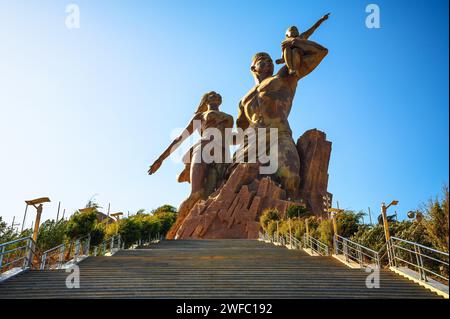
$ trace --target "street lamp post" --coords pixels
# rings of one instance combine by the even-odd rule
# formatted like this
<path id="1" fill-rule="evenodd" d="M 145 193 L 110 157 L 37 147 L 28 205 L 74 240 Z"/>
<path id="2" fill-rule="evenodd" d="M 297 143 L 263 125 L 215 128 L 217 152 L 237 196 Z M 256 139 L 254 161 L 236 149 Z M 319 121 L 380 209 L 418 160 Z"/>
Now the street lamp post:
<path id="1" fill-rule="evenodd" d="M 50 199 L 47 197 L 41 197 L 43 198 L 38 198 L 33 200 L 29 200 L 25 201 L 27 205 L 31 205 L 35 208 L 37 212 L 35 222 L 34 224 L 33 239 L 36 242 L 40 224 L 40 221 L 43 209 L 43 203 L 50 202 Z"/>
<path id="2" fill-rule="evenodd" d="M 387 209 L 392 206 L 394 206 L 398 204 L 398 200 L 393 200 L 390 204 L 386 206 L 387 205 L 383 202 L 381 205 L 381 211 L 385 236 L 386 241 L 387 245 L 387 249 L 389 261 L 389 262 L 392 266 L 394 262 L 393 257 L 393 252 L 392 250 L 390 238 L 391 238 L 390 234 L 388 221 L 387 216 Z"/>

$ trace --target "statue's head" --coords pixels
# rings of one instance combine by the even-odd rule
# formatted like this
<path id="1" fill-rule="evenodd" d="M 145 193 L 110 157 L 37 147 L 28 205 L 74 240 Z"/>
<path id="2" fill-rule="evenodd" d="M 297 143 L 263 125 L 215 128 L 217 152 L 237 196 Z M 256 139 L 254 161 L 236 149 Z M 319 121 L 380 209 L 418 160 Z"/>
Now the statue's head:
<path id="1" fill-rule="evenodd" d="M 295 26 L 290 26 L 287 30 L 285 35 L 286 35 L 287 38 L 294 38 L 299 36 L 300 34 L 298 28 Z"/>
<path id="2" fill-rule="evenodd" d="M 209 91 L 211 92 L 206 93 L 203 95 L 197 110 L 196 113 L 199 113 L 204 112 L 208 110 L 208 106 L 210 106 L 218 108 L 222 103 L 222 99 L 221 95 L 214 91 Z"/>
<path id="3" fill-rule="evenodd" d="M 255 78 L 259 81 L 261 81 L 268 77 L 273 75 L 274 69 L 274 65 L 272 60 L 269 54 L 264 52 L 261 52 L 254 55 L 252 60 L 251 71 Z"/>

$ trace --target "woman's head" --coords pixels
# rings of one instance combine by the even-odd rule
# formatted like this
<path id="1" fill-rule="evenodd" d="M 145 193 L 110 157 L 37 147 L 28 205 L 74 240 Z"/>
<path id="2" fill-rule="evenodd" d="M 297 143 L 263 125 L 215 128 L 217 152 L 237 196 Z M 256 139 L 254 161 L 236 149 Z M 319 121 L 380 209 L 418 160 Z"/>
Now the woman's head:
<path id="1" fill-rule="evenodd" d="M 214 91 L 210 91 L 202 96 L 202 98 L 198 107 L 196 113 L 199 113 L 207 111 L 209 106 L 218 108 L 221 105 L 222 101 L 222 96 Z"/>

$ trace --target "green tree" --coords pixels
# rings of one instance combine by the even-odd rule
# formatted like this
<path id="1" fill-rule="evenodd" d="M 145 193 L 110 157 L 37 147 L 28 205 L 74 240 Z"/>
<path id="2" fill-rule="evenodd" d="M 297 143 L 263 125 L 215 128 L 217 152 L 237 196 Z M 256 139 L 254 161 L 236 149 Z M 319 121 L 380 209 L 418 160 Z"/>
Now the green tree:
<path id="1" fill-rule="evenodd" d="M 0 243 L 11 241 L 18 238 L 18 234 L 17 233 L 12 227 L 8 226 L 1 216 L 0 217 Z"/>
<path id="2" fill-rule="evenodd" d="M 424 210 L 425 222 L 424 224 L 426 229 L 426 236 L 428 240 L 436 249 L 447 252 L 449 251 L 449 191 L 448 186 L 443 186 L 443 197 L 441 201 L 437 198 L 434 200 L 430 200 Z"/>
<path id="3" fill-rule="evenodd" d="M 290 206 L 289 206 L 286 212 L 287 217 L 290 218 L 298 218 L 311 216 L 311 214 L 306 208 L 306 207 L 298 205 L 292 205 Z"/>
<path id="4" fill-rule="evenodd" d="M 347 210 L 336 215 L 336 221 L 338 230 L 338 234 L 345 238 L 349 238 L 355 234 L 358 230 L 361 225 L 362 225 L 361 220 L 365 213 L 361 212 L 355 213 L 355 212 Z"/>
<path id="5" fill-rule="evenodd" d="M 177 213 L 177 209 L 171 205 L 165 204 L 151 211 L 152 216 L 153 215 L 156 215 L 162 213 L 168 213 L 166 212 L 173 213 Z"/>
<path id="6" fill-rule="evenodd" d="M 75 212 L 70 218 L 67 224 L 66 230 L 66 234 L 68 238 L 73 239 L 88 235 L 92 232 L 96 224 L 97 220 L 97 214 L 95 209 L 81 212 L 79 211 Z"/>
<path id="7" fill-rule="evenodd" d="M 65 238 L 67 221 L 63 220 L 56 221 L 54 220 L 47 220 L 40 225 L 37 238 L 37 246 L 39 250 L 44 251 L 62 244 L 64 242 Z"/>

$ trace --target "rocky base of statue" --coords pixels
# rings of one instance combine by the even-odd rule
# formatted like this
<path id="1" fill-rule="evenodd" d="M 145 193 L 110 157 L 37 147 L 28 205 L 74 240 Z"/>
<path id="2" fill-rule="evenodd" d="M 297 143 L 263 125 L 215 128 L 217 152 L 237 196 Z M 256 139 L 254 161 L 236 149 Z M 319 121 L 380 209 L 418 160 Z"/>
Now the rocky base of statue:
<path id="1" fill-rule="evenodd" d="M 252 239 L 256 239 L 260 230 L 259 218 L 262 212 L 267 208 L 276 208 L 283 215 L 287 208 L 294 203 L 286 200 L 286 195 L 284 190 L 274 183 L 271 179 L 267 177 L 260 179 L 252 177 L 257 167 L 251 167 L 252 164 L 239 164 L 224 185 L 219 191 L 212 195 L 205 201 L 199 201 L 193 208 L 183 222 L 176 235 L 175 239 L 236 239 L 241 238 Z"/>
<path id="2" fill-rule="evenodd" d="M 287 200 L 285 190 L 269 177 L 260 177 L 259 168 L 257 164 L 238 164 L 233 171 L 223 186 L 206 200 L 198 201 L 186 216 L 179 216 L 176 223 L 169 233 L 168 239 L 256 239 L 261 228 L 259 218 L 265 209 L 274 208 L 278 210 L 283 218 L 288 207 L 292 205 L 303 205 L 316 216 L 324 216 L 323 195 L 332 196 L 327 192 L 328 176 L 328 167 L 331 151 L 331 142 L 326 141 L 326 134 L 316 129 L 305 132 L 298 140 L 297 145 L 301 163 L 299 195 L 302 201 L 295 202 Z"/>

